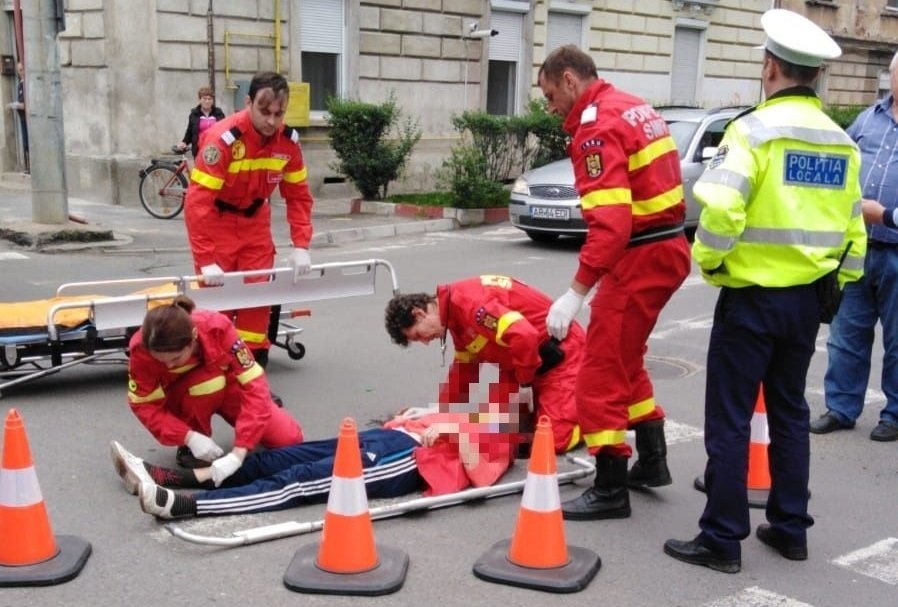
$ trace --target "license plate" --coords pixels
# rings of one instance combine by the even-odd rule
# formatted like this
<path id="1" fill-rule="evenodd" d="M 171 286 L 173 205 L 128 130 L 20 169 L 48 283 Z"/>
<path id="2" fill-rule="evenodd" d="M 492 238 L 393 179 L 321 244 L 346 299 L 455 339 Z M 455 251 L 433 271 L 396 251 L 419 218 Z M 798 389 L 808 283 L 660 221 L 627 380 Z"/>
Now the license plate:
<path id="1" fill-rule="evenodd" d="M 565 207 L 544 207 L 536 206 L 531 208 L 531 217 L 539 219 L 560 220 L 565 221 L 570 219 L 570 209 Z"/>

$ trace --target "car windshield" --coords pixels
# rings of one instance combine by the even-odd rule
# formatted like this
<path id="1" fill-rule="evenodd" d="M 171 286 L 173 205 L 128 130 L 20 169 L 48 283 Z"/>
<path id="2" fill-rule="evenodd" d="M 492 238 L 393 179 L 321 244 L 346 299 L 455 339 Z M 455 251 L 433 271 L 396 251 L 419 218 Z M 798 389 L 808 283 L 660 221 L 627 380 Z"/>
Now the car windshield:
<path id="1" fill-rule="evenodd" d="M 688 150 L 689 143 L 698 126 L 699 123 L 690 121 L 668 121 L 668 127 L 678 149 L 680 158 L 684 158 Z"/>

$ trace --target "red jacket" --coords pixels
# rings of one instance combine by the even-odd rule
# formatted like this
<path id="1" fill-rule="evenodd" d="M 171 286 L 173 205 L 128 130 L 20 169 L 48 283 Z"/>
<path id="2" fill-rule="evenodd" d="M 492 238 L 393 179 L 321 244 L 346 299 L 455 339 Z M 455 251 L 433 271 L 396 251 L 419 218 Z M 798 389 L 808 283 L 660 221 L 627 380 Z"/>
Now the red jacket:
<path id="1" fill-rule="evenodd" d="M 253 128 L 248 109 L 236 113 L 218 122 L 203 134 L 185 201 L 188 211 L 185 215 L 191 247 L 196 265 L 200 267 L 214 263 L 215 239 L 229 236 L 215 233 L 214 222 L 207 220 L 221 213 L 215 205 L 216 198 L 238 209 L 246 209 L 252 205 L 254 200 L 268 198 L 277 185 L 285 201 L 292 242 L 296 247 L 308 248 L 312 233 L 311 218 L 312 199 L 307 182 L 307 172 L 303 159 L 297 131 L 289 126 L 271 137 L 264 145 L 260 134 Z"/>
<path id="2" fill-rule="evenodd" d="M 569 151 L 588 234 L 579 256 L 580 265 L 575 280 L 590 288 L 613 267 L 624 252 L 631 237 L 650 229 L 681 224 L 686 216 L 678 152 L 664 119 L 650 106 L 641 99 L 619 90 L 599 78 L 579 98 L 564 122 L 564 128 L 572 137 Z"/>
<path id="3" fill-rule="evenodd" d="M 220 313 L 206 310 L 196 310 L 190 315 L 197 330 L 198 352 L 184 367 L 171 369 L 151 356 L 142 343 L 142 330 L 138 330 L 130 341 L 128 398 L 132 411 L 161 444 L 173 446 L 184 444 L 185 436 L 191 428 L 173 412 L 189 407 L 189 395 L 174 403 L 168 401 L 174 382 L 184 381 L 187 386 L 222 378 L 225 384 L 219 388 L 222 396 L 228 393 L 233 399 L 234 391 L 243 402 L 236 422 L 234 446 L 252 449 L 260 439 L 270 416 L 270 392 L 264 372 L 253 359 L 230 320 Z M 187 394 L 183 383 L 176 393 Z"/>
<path id="4" fill-rule="evenodd" d="M 451 335 L 455 350 L 455 356 L 446 381 L 441 387 L 439 403 L 468 402 L 468 391 L 470 384 L 479 381 L 479 364 L 483 362 L 496 363 L 502 375 L 514 381 L 516 385 L 503 387 L 504 395 L 517 390 L 517 384 L 531 385 L 541 362 L 538 352 L 539 345 L 548 339 L 545 319 L 552 302 L 546 295 L 522 282 L 509 277 L 488 275 L 438 286 L 437 297 L 442 323 Z"/>

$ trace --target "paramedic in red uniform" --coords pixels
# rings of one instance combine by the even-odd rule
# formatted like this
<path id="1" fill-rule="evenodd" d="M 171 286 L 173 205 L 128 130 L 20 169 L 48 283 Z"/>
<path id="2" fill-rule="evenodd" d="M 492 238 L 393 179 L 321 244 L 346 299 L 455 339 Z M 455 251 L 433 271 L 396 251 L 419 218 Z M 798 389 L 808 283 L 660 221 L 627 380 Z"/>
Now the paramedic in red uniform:
<path id="1" fill-rule="evenodd" d="M 271 208 L 269 196 L 277 185 L 286 203 L 286 213 L 293 249 L 288 259 L 297 276 L 309 271 L 310 259 L 308 249 L 312 233 L 311 218 L 312 201 L 297 131 L 283 125 L 289 92 L 287 81 L 281 75 L 265 72 L 256 75 L 251 82 L 245 108 L 217 123 L 204 133 L 185 200 L 185 220 L 196 271 L 202 275 L 206 285 L 221 285 L 223 272 L 268 269 L 274 267 L 275 249 L 271 233 Z M 270 308 L 236 310 L 234 320 L 238 333 L 263 367 L 267 365 L 270 343 L 268 337 Z"/>
<path id="2" fill-rule="evenodd" d="M 678 152 L 663 117 L 641 99 L 621 91 L 598 77 L 593 58 L 570 44 L 552 52 L 541 67 L 537 79 L 552 112 L 564 117 L 564 128 L 572 137 L 569 151 L 588 234 L 579 255 L 579 266 L 568 291 L 553 303 L 546 319 L 550 335 L 563 340 L 587 293 L 599 284 L 591 301 L 585 353 L 576 388 L 577 409 L 584 440 L 597 465 L 594 485 L 580 496 L 561 505 L 565 518 L 583 520 L 630 517 L 628 486 L 655 487 L 672 483 L 667 465 L 663 410 L 657 405 L 644 363 L 647 341 L 662 308 L 690 272 L 690 253 L 683 229 L 685 207 Z M 632 450 L 625 440 L 627 428 L 635 428 L 638 459 L 628 474 L 627 465 Z"/>
<path id="3" fill-rule="evenodd" d="M 186 467 L 212 466 L 212 470 L 221 480 L 236 471 L 247 452 L 260 444 L 269 448 L 281 447 L 301 442 L 303 438 L 301 427 L 284 409 L 279 408 L 272 402 L 264 370 L 256 363 L 228 317 L 218 312 L 194 309 L 194 302 L 185 296 L 177 296 L 173 303 L 159 306 L 148 311 L 141 328 L 132 337 L 129 347 L 129 405 L 139 420 L 162 445 L 179 446 L 178 463 Z M 227 456 L 212 438 L 211 416 L 216 413 L 235 429 L 233 449 Z"/>
<path id="4" fill-rule="evenodd" d="M 505 276 L 485 275 L 438 286 L 435 295 L 416 293 L 397 295 L 388 303 L 385 314 L 386 329 L 394 342 L 402 346 L 412 342 L 427 344 L 438 338 L 444 348 L 446 333 L 451 334 L 455 352 L 446 380 L 441 386 L 439 400 L 442 410 L 450 410 L 449 405 L 469 403 L 470 384 L 479 382 L 480 363 L 495 363 L 499 368 L 499 383 L 490 386 L 489 403 L 508 405 L 510 401 L 527 405 L 528 410 L 535 406 L 534 415 L 547 415 L 552 423 L 556 452 L 562 452 L 579 445 L 580 437 L 574 394 L 585 338 L 582 328 L 573 322 L 568 338 L 561 344 L 548 338 L 545 320 L 552 299 L 541 292 L 518 280 Z"/>

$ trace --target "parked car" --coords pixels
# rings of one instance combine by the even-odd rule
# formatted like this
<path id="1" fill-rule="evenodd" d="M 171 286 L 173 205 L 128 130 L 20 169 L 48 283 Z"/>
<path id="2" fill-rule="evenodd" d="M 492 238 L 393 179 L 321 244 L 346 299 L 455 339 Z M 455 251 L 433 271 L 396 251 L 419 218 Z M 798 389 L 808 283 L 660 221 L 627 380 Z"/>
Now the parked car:
<path id="1" fill-rule="evenodd" d="M 512 225 L 522 230 L 535 242 L 549 242 L 561 236 L 583 237 L 587 231 L 581 212 L 579 198 L 575 189 L 573 170 L 569 159 L 563 159 L 524 173 L 514 182 L 509 203 L 509 215 Z M 672 107 L 659 107 L 659 111 L 666 121 L 679 151 L 686 204 L 686 227 L 693 228 L 697 225 L 700 209 L 692 193 L 692 187 L 703 171 L 707 162 L 715 153 L 727 123 L 746 108 L 742 107 L 726 107 L 711 109 Z"/>

